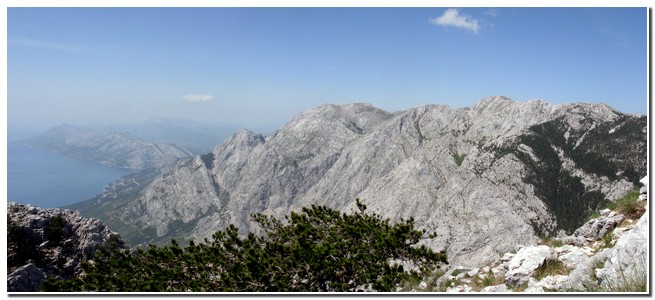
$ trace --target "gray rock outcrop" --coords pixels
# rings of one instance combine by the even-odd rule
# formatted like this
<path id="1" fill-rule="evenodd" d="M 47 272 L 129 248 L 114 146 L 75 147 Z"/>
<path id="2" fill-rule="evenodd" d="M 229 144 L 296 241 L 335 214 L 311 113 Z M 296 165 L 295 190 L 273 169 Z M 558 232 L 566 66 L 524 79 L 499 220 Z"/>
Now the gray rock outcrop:
<path id="1" fill-rule="evenodd" d="M 20 204 L 12 202 L 7 204 L 7 211 L 9 222 L 7 238 L 8 242 L 8 254 L 7 259 L 8 265 L 7 290 L 11 292 L 38 292 L 40 284 L 46 277 L 54 277 L 68 279 L 81 272 L 79 264 L 93 257 L 96 250 L 100 245 L 106 246 L 109 240 L 118 236 L 96 219 L 86 219 L 69 210 L 53 209 L 42 209 L 34 206 Z"/>
<path id="2" fill-rule="evenodd" d="M 619 223 L 625 219 L 625 216 L 616 212 L 607 210 L 602 210 L 604 211 L 600 211 L 601 215 L 600 217 L 587 221 L 583 226 L 579 228 L 574 232 L 573 236 L 577 236 L 584 237 L 588 241 L 595 241 L 600 239 L 608 233 L 612 231 Z"/>
<path id="3" fill-rule="evenodd" d="M 649 243 L 649 223 L 648 210 L 635 225 L 631 231 L 621 236 L 617 241 L 604 265 L 604 267 L 595 271 L 598 278 L 603 286 L 609 288 L 615 287 L 622 282 L 631 281 L 646 280 L 648 272 L 648 263 L 649 261 L 647 244 Z"/>
<path id="4" fill-rule="evenodd" d="M 7 292 L 31 292 L 38 291 L 41 283 L 45 278 L 45 275 L 43 271 L 32 263 L 30 263 L 16 269 L 11 273 L 7 275 Z"/>

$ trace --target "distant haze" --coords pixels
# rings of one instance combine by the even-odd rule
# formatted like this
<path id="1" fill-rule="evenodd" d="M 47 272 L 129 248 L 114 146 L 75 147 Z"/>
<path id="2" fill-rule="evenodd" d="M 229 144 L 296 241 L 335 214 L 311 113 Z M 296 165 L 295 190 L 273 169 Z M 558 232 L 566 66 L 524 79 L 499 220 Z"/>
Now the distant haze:
<path id="1" fill-rule="evenodd" d="M 518 101 L 540 98 L 555 103 L 584 102 L 604 102 L 623 112 L 646 114 L 646 49 L 647 8 L 19 8 L 9 7 L 7 13 L 8 138 L 33 134 L 62 123 L 107 125 L 141 123 L 154 116 L 189 118 L 209 125 L 229 124 L 256 130 L 271 130 L 289 121 L 301 111 L 326 103 L 367 102 L 390 112 L 426 104 L 445 104 L 455 107 L 469 106 L 486 96 L 503 95 Z"/>

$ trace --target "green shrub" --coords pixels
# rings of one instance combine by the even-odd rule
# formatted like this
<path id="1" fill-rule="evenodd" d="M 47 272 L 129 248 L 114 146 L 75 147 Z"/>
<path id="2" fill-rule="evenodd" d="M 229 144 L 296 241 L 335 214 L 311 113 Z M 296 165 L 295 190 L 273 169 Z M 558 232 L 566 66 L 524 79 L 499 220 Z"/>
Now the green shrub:
<path id="1" fill-rule="evenodd" d="M 64 229 L 67 223 L 65 219 L 59 214 L 52 217 L 47 225 L 45 226 L 44 231 L 48 240 L 55 245 L 59 245 L 62 240 L 64 236 Z"/>
<path id="2" fill-rule="evenodd" d="M 460 155 L 456 153 L 452 155 L 455 162 L 458 166 L 462 166 L 461 165 L 464 160 L 466 156 L 466 154 L 465 154 Z"/>
<path id="3" fill-rule="evenodd" d="M 613 232 L 609 232 L 602 237 L 603 243 L 601 249 L 604 248 L 611 248 L 613 245 L 612 241 L 614 237 L 614 236 Z"/>
<path id="4" fill-rule="evenodd" d="M 541 237 L 541 243 L 539 244 L 546 245 L 547 245 L 551 247 L 562 247 L 563 245 L 563 243 L 561 239 L 550 237 L 552 236 L 543 236 L 545 237 Z"/>
<path id="5" fill-rule="evenodd" d="M 644 201 L 639 200 L 639 190 L 635 190 L 624 196 L 609 204 L 608 208 L 622 214 L 631 219 L 638 219 L 645 211 Z"/>
<path id="6" fill-rule="evenodd" d="M 505 282 L 505 278 L 504 275 L 500 274 L 495 276 L 492 274 L 486 274 L 486 276 L 482 277 L 476 276 L 474 280 L 473 281 L 473 285 L 472 285 L 475 290 L 479 291 L 484 288 L 489 286 L 493 286 L 501 284 Z"/>
<path id="7" fill-rule="evenodd" d="M 77 279 L 63 281 L 47 280 L 42 286 L 43 291 L 108 291 L 135 292 L 224 291 L 229 292 L 280 291 L 305 292 L 355 291 L 370 284 L 376 291 L 390 291 L 412 276 L 427 274 L 448 261 L 445 252 L 436 253 L 424 246 L 414 246 L 425 233 L 414 229 L 414 219 L 405 220 L 393 225 L 377 215 L 365 213 L 366 206 L 357 201 L 360 211 L 353 214 L 346 214 L 321 206 L 304 207 L 300 213 L 292 212 L 283 222 L 272 217 L 259 214 L 251 216 L 266 231 L 264 236 L 257 236 L 251 233 L 246 238 L 239 237 L 237 228 L 231 224 L 227 229 L 215 233 L 212 240 L 197 244 L 192 241 L 188 247 L 182 248 L 174 239 L 168 247 L 157 247 L 152 245 L 147 249 L 139 249 L 132 252 L 122 249 L 115 239 L 108 248 L 99 248 L 92 263 L 82 263 L 83 275 Z M 393 260 L 412 262 L 418 267 L 418 271 L 407 272 L 398 264 L 389 264 Z"/>
<path id="8" fill-rule="evenodd" d="M 571 270 L 566 267 L 562 262 L 556 259 L 547 259 L 544 263 L 534 270 L 533 278 L 540 280 L 547 276 L 554 275 L 565 275 L 569 274 Z"/>

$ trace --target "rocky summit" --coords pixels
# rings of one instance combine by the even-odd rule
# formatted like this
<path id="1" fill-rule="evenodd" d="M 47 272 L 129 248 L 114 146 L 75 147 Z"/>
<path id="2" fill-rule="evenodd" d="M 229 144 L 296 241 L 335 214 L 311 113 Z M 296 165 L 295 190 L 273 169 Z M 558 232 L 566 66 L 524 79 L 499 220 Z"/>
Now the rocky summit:
<path id="1" fill-rule="evenodd" d="M 234 223 L 242 234 L 258 230 L 250 218 L 250 214 L 261 212 L 279 217 L 297 209 L 315 204 L 345 211 L 353 210 L 358 197 L 373 211 L 392 221 L 413 218 L 419 228 L 436 233 L 436 237 L 424 239 L 422 243 L 438 251 L 446 250 L 452 264 L 481 265 L 501 258 L 502 254 L 537 242 L 540 236 L 571 234 L 586 222 L 588 215 L 604 204 L 634 189 L 646 172 L 646 116 L 622 114 L 606 105 L 580 103 L 556 105 L 540 100 L 516 102 L 504 97 L 488 97 L 473 106 L 455 109 L 444 105 L 428 105 L 393 113 L 365 104 L 325 105 L 303 112 L 283 127 L 267 137 L 245 130 L 239 131 L 208 154 L 198 156 L 159 176 L 128 199 L 109 199 L 121 205 L 108 205 L 113 213 L 103 215 L 102 220 L 114 228 L 122 228 L 121 234 L 131 243 L 168 242 L 170 238 L 202 240 Z"/>

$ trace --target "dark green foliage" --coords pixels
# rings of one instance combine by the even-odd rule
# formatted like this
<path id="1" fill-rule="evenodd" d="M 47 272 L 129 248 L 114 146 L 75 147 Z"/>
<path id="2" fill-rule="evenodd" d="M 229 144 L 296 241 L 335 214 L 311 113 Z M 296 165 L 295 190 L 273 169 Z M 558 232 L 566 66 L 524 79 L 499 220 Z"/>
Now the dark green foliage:
<path id="1" fill-rule="evenodd" d="M 645 211 L 645 201 L 639 200 L 639 190 L 637 189 L 620 198 L 613 202 L 608 203 L 607 208 L 614 210 L 622 214 L 631 219 L 635 220 L 641 217 Z"/>
<path id="2" fill-rule="evenodd" d="M 638 186 L 638 180 L 647 173 L 646 164 L 647 143 L 645 130 L 647 123 L 646 116 L 633 116 L 621 115 L 617 120 L 600 124 L 595 128 L 588 131 L 580 144 L 571 152 L 571 156 L 580 167 L 587 172 L 606 176 L 611 179 L 617 179 L 617 172 Z"/>
<path id="3" fill-rule="evenodd" d="M 213 167 L 213 163 L 215 156 L 212 152 L 199 156 L 205 165 L 207 169 L 212 169 Z"/>
<path id="4" fill-rule="evenodd" d="M 535 187 L 535 191 L 550 210 L 556 216 L 558 223 L 558 229 L 563 229 L 569 233 L 571 233 L 585 222 L 587 216 L 590 212 L 598 209 L 605 201 L 604 194 L 595 190 L 587 192 L 579 177 L 571 176 L 569 172 L 561 168 L 561 162 L 556 152 L 552 148 L 547 139 L 534 135 L 525 135 L 521 137 L 520 142 L 532 148 L 539 161 L 533 161 L 529 155 L 519 151 L 514 152 L 516 156 L 532 171 L 523 179 Z M 542 230 L 534 225 L 536 234 L 545 235 L 551 234 Z"/>
<path id="5" fill-rule="evenodd" d="M 547 206 L 557 219 L 558 224 L 555 230 L 562 229 L 570 233 L 586 221 L 589 214 L 608 202 L 600 191 L 586 189 L 580 178 L 572 175 L 562 167 L 562 162 L 553 146 L 559 149 L 581 169 L 588 173 L 607 177 L 611 180 L 617 180 L 621 175 L 636 184 L 645 171 L 646 153 L 646 142 L 643 130 L 646 124 L 645 118 L 626 116 L 620 116 L 617 120 L 601 123 L 594 127 L 587 118 L 581 122 L 590 129 L 577 132 L 570 128 L 563 118 L 530 127 L 529 133 L 519 136 L 514 143 L 495 149 L 497 159 L 508 154 L 513 154 L 524 163 L 529 173 L 522 179 L 535 187 L 535 193 Z M 533 160 L 531 156 L 517 149 L 521 143 L 530 147 L 537 159 Z M 545 232 L 536 224 L 532 224 L 537 234 L 548 235 L 553 232 Z M 565 138 L 567 131 L 570 138 Z"/>
<path id="6" fill-rule="evenodd" d="M 64 232 L 65 225 L 67 224 L 66 220 L 60 215 L 55 215 L 50 219 L 49 223 L 45 226 L 44 231 L 48 241 L 54 245 L 59 245 L 63 238 L 65 233 Z"/>
<path id="7" fill-rule="evenodd" d="M 424 246 L 413 247 L 425 233 L 415 230 L 413 219 L 406 220 L 393 225 L 376 215 L 364 213 L 366 206 L 357 200 L 358 213 L 346 214 L 321 206 L 304 207 L 300 213 L 291 213 L 284 222 L 265 215 L 255 214 L 253 218 L 267 234 L 260 236 L 250 234 L 246 237 L 239 237 L 237 228 L 231 224 L 227 229 L 214 233 L 213 240 L 202 243 L 189 242 L 189 246 L 182 248 L 174 239 L 170 246 L 160 247 L 151 244 L 148 249 L 138 249 L 132 253 L 121 249 L 114 240 L 108 249 L 102 248 L 97 251 L 93 262 L 81 265 L 86 274 L 74 280 L 57 281 L 48 279 L 41 289 L 48 291 L 196 291 L 222 291 L 235 292 L 268 291 L 318 292 L 323 291 L 354 291 L 369 284 L 377 291 L 390 291 L 412 274 L 395 264 L 389 264 L 392 259 L 415 262 L 422 274 L 447 262 L 445 253 L 436 253 Z"/>
<path id="8" fill-rule="evenodd" d="M 8 253 L 7 262 L 7 271 L 9 271 L 26 264 L 30 261 L 38 265 L 42 265 L 42 256 L 34 246 L 34 238 L 29 235 L 25 229 L 18 226 L 13 223 L 9 214 L 7 214 L 7 249 Z"/>
<path id="9" fill-rule="evenodd" d="M 454 153 L 453 156 L 455 162 L 458 166 L 462 166 L 461 165 L 464 160 L 466 156 L 466 154 L 458 155 L 460 154 Z"/>

